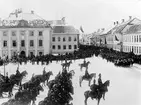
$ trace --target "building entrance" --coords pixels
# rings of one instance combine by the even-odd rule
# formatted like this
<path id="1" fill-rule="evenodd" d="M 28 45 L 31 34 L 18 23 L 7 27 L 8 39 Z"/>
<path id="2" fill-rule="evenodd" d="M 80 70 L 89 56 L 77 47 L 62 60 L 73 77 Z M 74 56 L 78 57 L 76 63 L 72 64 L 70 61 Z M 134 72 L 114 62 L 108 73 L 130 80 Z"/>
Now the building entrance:
<path id="1" fill-rule="evenodd" d="M 26 55 L 25 51 L 21 51 L 20 56 L 22 57 L 26 57 Z"/>

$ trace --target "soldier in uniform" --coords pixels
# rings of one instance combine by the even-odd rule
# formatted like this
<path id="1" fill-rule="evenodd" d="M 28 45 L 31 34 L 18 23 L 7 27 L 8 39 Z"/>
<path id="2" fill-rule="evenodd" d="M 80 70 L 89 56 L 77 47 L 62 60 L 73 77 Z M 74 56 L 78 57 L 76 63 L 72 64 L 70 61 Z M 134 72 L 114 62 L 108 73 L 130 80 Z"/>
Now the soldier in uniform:
<path id="1" fill-rule="evenodd" d="M 101 72 L 99 75 L 98 81 L 98 85 L 101 86 L 103 84 L 102 81 L 101 76 Z"/>
<path id="2" fill-rule="evenodd" d="M 93 85 L 90 86 L 90 90 L 91 89 L 93 95 L 92 99 L 95 98 L 97 98 L 98 92 L 98 85 L 96 84 L 96 80 L 94 78 Z"/>
<path id="3" fill-rule="evenodd" d="M 8 73 L 7 71 L 5 78 L 5 82 L 8 83 L 9 83 L 9 80 Z"/>
<path id="4" fill-rule="evenodd" d="M 43 75 L 45 75 L 46 74 L 45 67 L 44 67 L 43 71 Z"/>
<path id="5" fill-rule="evenodd" d="M 17 66 L 16 75 L 19 76 L 20 75 L 19 68 Z"/>
<path id="6" fill-rule="evenodd" d="M 89 76 L 88 70 L 85 70 L 85 77 L 88 78 Z"/>

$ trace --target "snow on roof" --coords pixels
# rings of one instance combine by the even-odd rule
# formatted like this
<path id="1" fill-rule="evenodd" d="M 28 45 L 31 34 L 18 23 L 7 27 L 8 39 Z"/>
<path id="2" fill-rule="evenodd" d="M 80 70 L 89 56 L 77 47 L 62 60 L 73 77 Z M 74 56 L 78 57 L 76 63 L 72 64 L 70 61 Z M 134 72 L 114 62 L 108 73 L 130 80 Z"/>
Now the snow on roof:
<path id="1" fill-rule="evenodd" d="M 54 26 L 53 29 L 53 33 L 65 33 L 74 34 L 78 34 L 79 33 L 77 29 L 76 30 L 73 26 L 67 25 L 64 25 L 60 26 Z"/>
<path id="2" fill-rule="evenodd" d="M 20 25 L 20 21 L 21 22 L 26 22 L 27 23 L 26 26 L 25 25 L 25 23 L 23 23 L 22 27 L 23 25 L 23 27 L 48 27 L 49 25 L 47 21 L 36 14 L 32 11 L 31 13 L 24 13 L 22 11 L 18 12 L 10 13 L 9 17 L 1 21 L 1 27 L 20 27 L 19 23 Z M 24 21 L 21 21 L 22 20 Z"/>

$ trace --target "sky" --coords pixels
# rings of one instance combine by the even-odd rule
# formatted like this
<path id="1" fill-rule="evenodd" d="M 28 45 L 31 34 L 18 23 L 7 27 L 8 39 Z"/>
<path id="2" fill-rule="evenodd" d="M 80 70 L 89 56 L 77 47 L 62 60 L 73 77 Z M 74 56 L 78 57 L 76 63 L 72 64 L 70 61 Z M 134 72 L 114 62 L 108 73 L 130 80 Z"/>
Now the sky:
<path id="1" fill-rule="evenodd" d="M 141 0 L 0 0 L 0 18 L 3 19 L 8 17 L 10 13 L 14 11 L 16 9 L 22 8 L 23 12 L 29 12 L 32 10 L 37 14 L 43 18 L 47 20 L 53 20 L 60 19 L 63 17 L 65 17 L 67 24 L 72 25 L 76 28 L 79 29 L 81 25 L 85 33 L 91 33 L 96 31 L 99 29 L 103 28 L 107 29 L 113 26 L 113 24 L 115 21 L 119 21 L 119 23 L 120 23 L 122 19 L 128 20 L 129 18 L 129 16 L 135 17 L 141 19 Z"/>

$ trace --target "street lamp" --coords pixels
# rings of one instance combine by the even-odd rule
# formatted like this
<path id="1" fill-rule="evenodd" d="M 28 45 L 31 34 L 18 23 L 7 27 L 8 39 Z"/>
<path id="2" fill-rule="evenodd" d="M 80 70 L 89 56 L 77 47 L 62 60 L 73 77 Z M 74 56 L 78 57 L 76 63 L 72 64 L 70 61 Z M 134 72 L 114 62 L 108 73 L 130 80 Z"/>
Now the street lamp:
<path id="1" fill-rule="evenodd" d="M 3 57 L 4 69 L 4 77 L 5 75 L 5 54 Z"/>
<path id="2" fill-rule="evenodd" d="M 19 52 L 17 52 L 18 56 L 18 71 L 19 69 Z"/>

